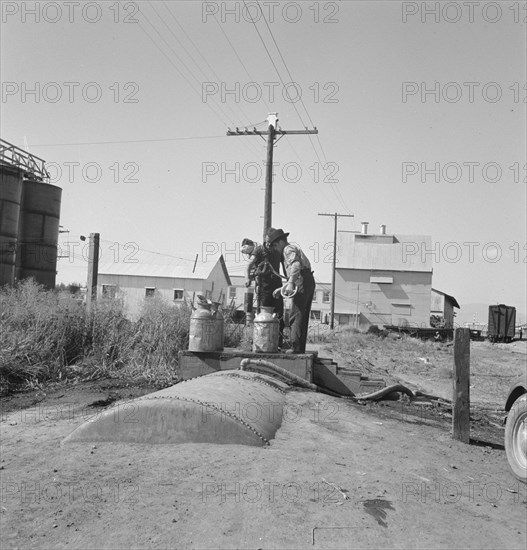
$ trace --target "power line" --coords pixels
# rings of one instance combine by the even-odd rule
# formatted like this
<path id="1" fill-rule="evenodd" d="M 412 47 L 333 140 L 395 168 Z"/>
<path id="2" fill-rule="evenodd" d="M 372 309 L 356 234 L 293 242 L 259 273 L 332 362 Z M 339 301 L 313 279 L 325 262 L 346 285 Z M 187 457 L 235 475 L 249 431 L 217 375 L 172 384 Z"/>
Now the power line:
<path id="1" fill-rule="evenodd" d="M 151 7 L 158 17 L 185 52 L 206 80 L 208 80 L 208 77 L 200 66 L 178 37 L 170 27 L 165 20 L 159 13 L 155 7 L 155 3 L 151 3 Z M 185 66 L 202 89 L 204 83 L 199 81 L 186 65 Z M 247 121 L 248 117 L 243 110 L 240 105 L 236 105 L 242 114 L 244 119 Z M 234 111 L 229 104 L 225 103 L 225 106 L 230 110 L 234 117 L 239 117 Z M 176 23 L 182 28 L 173 14 L 170 10 L 168 10 L 170 14 Z M 216 73 L 212 70 L 218 80 L 220 80 Z M 200 54 L 203 59 L 205 58 Z M 195 45 L 193 46 L 197 49 Z M 208 63 L 206 64 L 210 67 Z M 166 2 L 165 5 L 166 8 Z"/>
<path id="2" fill-rule="evenodd" d="M 139 26 L 157 48 L 184 79 L 194 92 L 201 98 L 202 96 L 201 91 L 197 91 L 195 87 L 187 78 L 180 69 L 164 51 L 160 47 L 150 35 L 144 27 L 139 22 Z M 187 70 L 199 85 L 199 81 L 182 60 L 149 19 L 143 11 L 141 13 L 144 18 L 154 30 L 180 62 L 184 65 Z M 210 103 L 206 102 L 207 107 L 208 107 L 223 125 L 225 125 L 224 121 L 215 110 Z M 229 118 L 223 109 L 219 105 L 219 110 L 227 120 Z M 244 146 L 249 149 L 252 156 L 256 153 L 248 147 L 246 142 Z"/>
<path id="3" fill-rule="evenodd" d="M 238 60 L 242 66 L 250 80 L 253 83 L 254 79 L 249 72 L 247 68 L 238 54 L 235 48 L 217 19 L 214 13 L 213 17 L 220 29 L 231 48 L 235 54 Z M 262 99 L 268 111 L 271 111 L 271 109 L 264 99 Z"/>
<path id="4" fill-rule="evenodd" d="M 214 139 L 223 138 L 225 135 L 220 135 L 216 136 L 194 136 L 170 138 L 147 139 L 129 140 L 98 141 L 90 142 L 75 142 L 65 143 L 43 144 L 36 144 L 32 146 L 36 147 L 72 146 L 87 145 L 104 145 L 109 144 L 132 143 L 159 142 L 194 140 L 207 139 Z"/>
<path id="5" fill-rule="evenodd" d="M 274 61 L 252 16 L 247 8 L 247 11 L 262 43 L 267 54 L 285 90 L 286 87 L 284 81 Z M 273 40 L 287 72 L 292 82 L 294 81 L 290 71 L 280 50 L 259 3 L 257 1 L 262 16 L 266 24 L 270 34 Z M 311 136 L 309 136 L 310 143 L 323 170 L 324 170 L 324 166 L 328 164 L 327 157 L 326 157 L 321 145 L 320 138 L 318 141 L 321 147 L 322 153 L 325 159 L 325 163 L 323 163 L 315 147 Z M 334 184 L 329 180 L 330 186 L 341 205 L 349 212 L 349 210 L 340 192 Z M 303 125 L 306 129 L 307 127 L 294 101 L 293 103 L 293 107 Z M 312 125 L 313 123 L 308 111 L 301 97 L 300 100 Z M 246 1 L 243 0 L 245 6 L 247 7 Z"/>

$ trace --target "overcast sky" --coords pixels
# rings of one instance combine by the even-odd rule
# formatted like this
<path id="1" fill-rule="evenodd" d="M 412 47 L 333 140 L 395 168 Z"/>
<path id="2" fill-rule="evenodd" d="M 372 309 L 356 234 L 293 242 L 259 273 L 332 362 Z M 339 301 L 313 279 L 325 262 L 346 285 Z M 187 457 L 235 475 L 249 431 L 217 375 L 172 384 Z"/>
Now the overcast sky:
<path id="1" fill-rule="evenodd" d="M 433 286 L 464 303 L 506 303 L 526 312 L 526 14 L 524 2 L 279 2 L 234 2 L 168 1 L 144 2 L 2 2 L 1 49 L 2 106 L 1 137 L 47 160 L 52 183 L 63 188 L 61 223 L 68 232 L 61 235 L 61 253 L 76 252 L 59 262 L 58 282 L 86 281 L 86 268 L 79 236 L 99 231 L 107 257 L 120 248 L 119 260 L 138 248 L 191 259 L 200 253 L 200 261 L 216 251 L 224 252 L 232 274 L 240 274 L 245 260 L 235 253 L 243 236 L 262 240 L 266 142 L 259 136 L 226 137 L 227 127 L 265 129 L 268 112 L 278 112 L 279 126 L 286 131 L 317 127 L 319 136 L 295 135 L 282 137 L 275 147 L 273 227 L 281 227 L 309 253 L 318 281 L 331 281 L 330 244 L 333 238 L 333 220 L 318 213 L 354 214 L 354 218 L 339 218 L 339 229 L 358 230 L 362 221 L 370 221 L 370 233 L 386 223 L 388 233 L 431 235 L 433 250 L 423 250 L 418 239 L 413 254 L 431 254 L 434 259 Z"/>

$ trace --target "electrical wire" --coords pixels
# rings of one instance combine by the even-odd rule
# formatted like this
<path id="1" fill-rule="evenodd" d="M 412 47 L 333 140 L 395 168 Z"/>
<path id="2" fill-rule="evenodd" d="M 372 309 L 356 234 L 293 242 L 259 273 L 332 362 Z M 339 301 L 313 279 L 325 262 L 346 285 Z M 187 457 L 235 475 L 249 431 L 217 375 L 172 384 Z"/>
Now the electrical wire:
<path id="1" fill-rule="evenodd" d="M 286 89 L 284 81 L 258 28 L 251 14 L 247 7 L 246 0 L 243 0 L 251 19 L 251 21 L 274 68 L 284 88 Z M 292 82 L 293 82 L 293 78 L 271 30 L 264 14 L 257 0 L 257 3 L 260 9 L 261 14 L 266 24 L 270 34 Z M 340 191 L 336 187 L 333 182 L 329 181 L 331 187 L 337 199 L 345 210 L 349 213 L 350 211 L 345 202 Z M 311 137 L 311 135 L 308 135 L 309 140 L 321 167 L 324 168 L 328 163 L 327 158 L 322 148 L 321 151 L 325 159 L 325 163 L 323 163 Z M 292 105 L 302 124 L 306 129 L 307 127 L 297 107 L 295 101 Z M 300 100 L 312 125 L 314 125 L 310 115 L 301 97 Z M 318 141 L 321 146 L 321 144 L 319 137 Z"/>

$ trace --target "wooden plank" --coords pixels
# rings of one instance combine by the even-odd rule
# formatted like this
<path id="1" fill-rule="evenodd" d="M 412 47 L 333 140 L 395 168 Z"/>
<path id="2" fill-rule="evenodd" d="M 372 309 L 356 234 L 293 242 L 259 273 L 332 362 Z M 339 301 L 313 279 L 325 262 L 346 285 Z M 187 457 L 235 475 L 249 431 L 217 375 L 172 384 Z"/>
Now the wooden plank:
<path id="1" fill-rule="evenodd" d="M 453 397 L 452 401 L 453 409 L 452 424 L 453 438 L 468 444 L 470 440 L 470 397 L 469 392 L 470 370 L 470 329 L 466 328 L 460 328 L 455 330 L 454 339 L 454 361 L 453 384 Z"/>

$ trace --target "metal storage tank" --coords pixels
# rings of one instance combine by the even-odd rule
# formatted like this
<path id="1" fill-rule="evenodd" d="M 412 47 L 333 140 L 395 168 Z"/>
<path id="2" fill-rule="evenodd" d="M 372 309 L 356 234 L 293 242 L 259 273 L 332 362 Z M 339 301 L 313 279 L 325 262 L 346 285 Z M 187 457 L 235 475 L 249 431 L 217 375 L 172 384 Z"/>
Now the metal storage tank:
<path id="1" fill-rule="evenodd" d="M 15 276 L 16 257 L 22 188 L 23 174 L 22 170 L 12 166 L 0 165 L 0 286 L 13 284 Z"/>
<path id="2" fill-rule="evenodd" d="M 57 248 L 59 232 L 60 210 L 62 189 L 56 186 L 38 181 L 28 179 L 23 182 L 20 212 L 19 233 L 19 242 L 16 266 L 16 280 L 31 277 L 48 289 L 53 289 L 55 285 L 57 260 Z"/>

